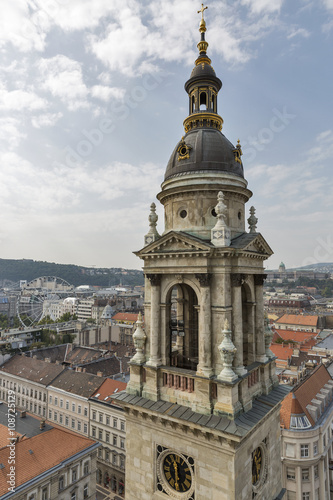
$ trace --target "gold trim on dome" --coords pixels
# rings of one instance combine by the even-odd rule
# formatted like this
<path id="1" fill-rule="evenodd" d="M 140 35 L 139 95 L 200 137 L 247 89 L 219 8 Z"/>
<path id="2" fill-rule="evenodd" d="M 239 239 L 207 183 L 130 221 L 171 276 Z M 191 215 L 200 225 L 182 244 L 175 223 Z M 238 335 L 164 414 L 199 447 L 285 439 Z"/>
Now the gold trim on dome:
<path id="1" fill-rule="evenodd" d="M 183 123 L 186 134 L 190 130 L 201 127 L 205 126 L 217 129 L 221 132 L 223 124 L 223 118 L 218 115 L 211 113 L 196 113 L 192 114 L 185 119 Z"/>

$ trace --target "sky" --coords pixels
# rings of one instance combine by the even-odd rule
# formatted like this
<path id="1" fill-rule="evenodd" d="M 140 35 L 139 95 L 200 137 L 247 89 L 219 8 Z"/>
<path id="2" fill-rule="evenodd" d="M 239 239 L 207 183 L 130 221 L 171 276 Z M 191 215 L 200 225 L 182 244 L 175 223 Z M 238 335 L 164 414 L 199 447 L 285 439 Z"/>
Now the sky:
<path id="1" fill-rule="evenodd" d="M 170 154 L 184 133 L 182 124 L 188 113 L 188 97 L 184 87 L 196 60 L 201 3 L 190 0 L 4 0 L 0 25 L 0 258 L 30 259 L 87 266 L 141 268 L 143 263 L 131 252 L 141 249 L 147 230 L 150 204 L 155 200 L 159 216 L 158 231 L 163 233 L 163 210 L 156 198 Z M 333 190 L 332 162 L 333 154 L 332 92 L 333 0 L 210 0 L 206 12 L 208 52 L 217 75 L 224 83 L 218 99 L 218 110 L 224 121 L 223 132 L 234 145 L 240 138 L 245 176 L 254 195 L 246 207 L 255 206 L 259 230 L 275 253 L 265 264 L 268 269 L 277 268 L 282 260 L 288 268 L 320 262 L 333 262 L 332 194 Z"/>

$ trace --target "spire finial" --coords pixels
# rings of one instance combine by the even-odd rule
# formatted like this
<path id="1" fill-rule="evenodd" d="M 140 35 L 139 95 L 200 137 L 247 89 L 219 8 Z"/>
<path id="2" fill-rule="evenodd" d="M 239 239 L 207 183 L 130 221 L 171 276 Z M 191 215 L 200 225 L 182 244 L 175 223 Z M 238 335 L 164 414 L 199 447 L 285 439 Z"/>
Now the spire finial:
<path id="1" fill-rule="evenodd" d="M 202 15 L 199 27 L 199 32 L 203 34 L 206 32 L 206 25 L 204 17 L 204 11 L 209 8 L 208 7 L 207 5 L 205 8 L 203 2 L 202 5 L 201 9 L 196 12 L 201 13 L 201 15 Z"/>
<path id="2" fill-rule="evenodd" d="M 252 206 L 251 205 L 250 212 L 250 217 L 248 218 L 249 230 L 250 233 L 256 233 L 256 231 L 258 219 L 255 215 L 255 208 Z"/>
<path id="3" fill-rule="evenodd" d="M 145 236 L 144 239 L 145 245 L 147 245 L 157 240 L 160 236 L 157 231 L 156 227 L 158 219 L 158 215 L 156 213 L 156 206 L 153 202 L 150 206 L 150 213 L 148 218 L 150 227 L 148 232 Z"/>
<path id="4" fill-rule="evenodd" d="M 217 221 L 214 227 L 211 231 L 211 241 L 214 246 L 219 247 L 226 247 L 230 245 L 231 241 L 230 237 L 231 237 L 230 229 L 227 226 L 225 221 L 227 213 L 227 206 L 224 202 L 224 195 L 221 190 L 218 194 L 218 202 L 215 208 L 216 218 L 217 216 Z"/>

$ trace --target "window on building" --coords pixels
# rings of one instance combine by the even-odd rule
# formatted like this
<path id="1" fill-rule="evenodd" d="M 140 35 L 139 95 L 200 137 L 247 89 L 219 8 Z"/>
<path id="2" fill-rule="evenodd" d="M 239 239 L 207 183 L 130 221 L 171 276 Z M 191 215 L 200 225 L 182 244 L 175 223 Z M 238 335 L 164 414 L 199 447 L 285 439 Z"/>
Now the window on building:
<path id="1" fill-rule="evenodd" d="M 313 453 L 315 457 L 318 453 L 318 441 L 317 441 L 313 443 Z"/>
<path id="2" fill-rule="evenodd" d="M 89 473 L 89 461 L 86 461 L 84 464 L 83 469 L 83 473 L 84 475 L 88 475 Z"/>
<path id="3" fill-rule="evenodd" d="M 123 449 L 125 449 L 125 441 L 122 437 L 120 440 L 120 447 Z"/>
<path id="4" fill-rule="evenodd" d="M 96 438 L 96 427 L 92 427 L 92 437 L 95 438 Z"/>
<path id="5" fill-rule="evenodd" d="M 58 406 L 58 397 L 56 397 L 55 396 L 54 401 L 55 406 Z"/>
<path id="6" fill-rule="evenodd" d="M 59 401 L 60 405 L 60 408 L 63 408 L 63 399 L 60 399 L 60 403 Z"/>
<path id="7" fill-rule="evenodd" d="M 103 414 L 101 413 L 99 413 L 99 422 L 102 423 L 103 423 Z"/>
<path id="8" fill-rule="evenodd" d="M 113 434 L 113 445 L 116 446 L 117 446 L 117 435 Z"/>
<path id="9" fill-rule="evenodd" d="M 291 467 L 287 467 L 287 479 L 291 480 L 295 480 L 295 468 Z"/>
<path id="10" fill-rule="evenodd" d="M 65 485 L 64 480 L 64 476 L 60 476 L 58 486 L 59 490 L 63 490 Z"/>
<path id="11" fill-rule="evenodd" d="M 307 468 L 303 469 L 302 470 L 302 480 L 305 481 L 309 481 L 310 479 L 309 469 Z"/>
<path id="12" fill-rule="evenodd" d="M 314 478 L 317 479 L 319 478 L 319 469 L 318 464 L 314 466 Z"/>
<path id="13" fill-rule="evenodd" d="M 98 450 L 98 458 L 102 458 L 102 448 L 101 446 Z"/>
<path id="14" fill-rule="evenodd" d="M 81 421 L 78 421 L 77 424 L 77 430 L 80 431 L 81 431 Z"/>
<path id="15" fill-rule="evenodd" d="M 292 491 L 289 491 L 288 489 L 287 494 L 287 500 L 296 500 L 296 492 Z"/>
<path id="16" fill-rule="evenodd" d="M 125 422 L 123 421 L 120 422 L 121 431 L 125 431 Z"/>
<path id="17" fill-rule="evenodd" d="M 302 495 L 302 500 L 310 500 L 310 492 L 303 492 Z"/>
<path id="18" fill-rule="evenodd" d="M 286 443 L 286 446 L 285 451 L 286 457 L 295 458 L 295 444 L 291 443 Z"/>
<path id="19" fill-rule="evenodd" d="M 88 407 L 84 407 L 84 416 L 86 416 L 87 418 L 88 414 Z"/>
<path id="20" fill-rule="evenodd" d="M 88 432 L 88 426 L 85 422 L 84 427 L 84 433 L 87 434 Z"/>
<path id="21" fill-rule="evenodd" d="M 49 404 L 52 404 L 52 395 L 50 395 L 49 398 Z"/>
<path id="22" fill-rule="evenodd" d="M 110 434 L 111 433 L 107 432 L 106 431 L 105 438 L 106 443 L 110 443 Z"/>
<path id="23" fill-rule="evenodd" d="M 108 461 L 109 461 L 110 457 L 110 453 L 108 449 L 106 449 L 105 452 L 105 460 Z"/>
<path id="24" fill-rule="evenodd" d="M 309 457 L 309 446 L 306 444 L 301 444 L 300 447 L 301 454 L 301 458 L 305 458 Z"/>
<path id="25" fill-rule="evenodd" d="M 82 412 L 82 406 L 80 405 L 78 405 L 78 414 L 81 414 Z"/>
<path id="26" fill-rule="evenodd" d="M 63 424 L 63 414 L 59 414 L 59 423 L 62 424 Z"/>
<path id="27" fill-rule="evenodd" d="M 58 415 L 56 411 L 54 413 L 54 421 L 56 422 L 58 418 Z"/>
<path id="28" fill-rule="evenodd" d="M 110 418 L 107 414 L 106 417 L 106 425 L 110 425 Z"/>
<path id="29" fill-rule="evenodd" d="M 320 500 L 319 492 L 319 488 L 318 487 L 315 491 L 315 500 Z"/>
<path id="30" fill-rule="evenodd" d="M 75 429 L 75 420 L 73 419 L 71 419 L 71 425 L 72 429 Z"/>
<path id="31" fill-rule="evenodd" d="M 42 500 L 48 500 L 48 487 L 44 487 L 42 490 Z"/>
<path id="32" fill-rule="evenodd" d="M 75 492 L 74 490 L 71 494 L 71 500 L 77 500 L 76 490 Z"/>
<path id="33" fill-rule="evenodd" d="M 76 467 L 72 469 L 72 482 L 74 482 L 78 479 L 77 468 L 78 467 Z"/>
<path id="34" fill-rule="evenodd" d="M 85 484 L 84 487 L 83 491 L 84 497 L 84 499 L 88 498 L 89 495 L 88 484 Z"/>
<path id="35" fill-rule="evenodd" d="M 115 418 L 113 418 L 113 427 L 116 428 L 117 428 L 117 419 Z"/>
<path id="36" fill-rule="evenodd" d="M 112 457 L 112 461 L 113 465 L 117 465 L 117 455 L 114 453 Z"/>
<path id="37" fill-rule="evenodd" d="M 72 412 L 75 412 L 75 403 L 72 403 Z"/>
<path id="38" fill-rule="evenodd" d="M 53 411 L 49 410 L 48 418 L 51 419 L 52 419 L 52 412 Z"/>
<path id="39" fill-rule="evenodd" d="M 102 429 L 99 429 L 98 435 L 98 439 L 101 440 L 103 439 L 103 433 Z"/>
<path id="40" fill-rule="evenodd" d="M 65 424 L 68 428 L 69 424 L 69 417 L 67 416 L 65 416 Z"/>
<path id="41" fill-rule="evenodd" d="M 69 411 L 69 402 L 67 399 L 65 404 L 66 406 L 65 405 L 67 411 L 68 409 Z"/>
<path id="42" fill-rule="evenodd" d="M 326 434 L 324 434 L 323 437 L 323 445 L 325 449 L 326 446 Z"/>
<path id="43" fill-rule="evenodd" d="M 92 420 L 96 420 L 96 411 L 92 411 Z"/>
<path id="44" fill-rule="evenodd" d="M 120 467 L 123 468 L 124 468 L 125 462 L 124 456 L 122 455 L 120 455 Z"/>

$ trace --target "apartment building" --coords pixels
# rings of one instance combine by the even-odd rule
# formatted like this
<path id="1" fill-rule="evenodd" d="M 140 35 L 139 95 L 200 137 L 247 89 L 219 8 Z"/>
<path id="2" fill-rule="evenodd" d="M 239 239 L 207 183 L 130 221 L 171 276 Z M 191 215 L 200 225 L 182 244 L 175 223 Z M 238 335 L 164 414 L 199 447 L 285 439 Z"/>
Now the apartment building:
<path id="1" fill-rule="evenodd" d="M 0 450 L 0 495 L 2 500 L 96 500 L 96 455 L 98 444 L 94 441 L 60 429 L 52 428 L 32 437 L 28 438 L 21 436 L 15 438 L 15 467 L 12 469 L 10 457 L 11 449 L 7 442 Z M 1 425 L 4 430 L 8 432 L 7 428 Z"/>
<path id="2" fill-rule="evenodd" d="M 112 396 L 118 392 L 126 389 L 126 383 L 115 380 L 106 379 L 89 400 L 90 406 L 90 437 L 99 441 L 102 446 L 98 449 L 97 466 L 97 482 L 109 488 L 114 492 L 124 496 L 125 490 L 125 446 L 126 426 L 124 410 L 114 402 Z"/>
<path id="3" fill-rule="evenodd" d="M 287 491 L 286 500 L 333 500 L 331 489 L 333 485 L 333 474 L 331 470 L 333 455 L 332 449 L 333 437 L 332 431 L 333 425 L 333 381 L 326 367 L 322 363 L 304 380 L 295 386 L 282 403 L 280 413 L 282 440 L 282 460 L 283 482 Z"/>
<path id="4" fill-rule="evenodd" d="M 8 401 L 8 391 L 14 391 L 16 399 L 16 408 L 24 409 L 40 417 L 47 417 L 47 395 L 48 391 L 47 387 L 63 370 L 63 366 L 32 358 L 16 354 L 2 365 L 0 369 L 0 397 L 1 401 Z"/>
<path id="5" fill-rule="evenodd" d="M 106 379 L 89 373 L 78 372 L 66 368 L 48 387 L 48 405 L 47 420 L 88 437 L 89 431 L 89 398 L 94 394 L 104 381 Z"/>

